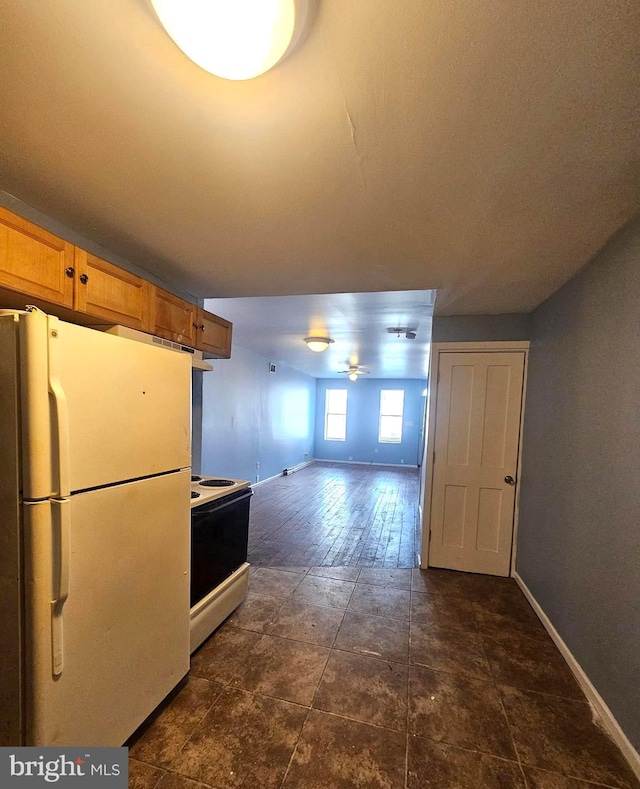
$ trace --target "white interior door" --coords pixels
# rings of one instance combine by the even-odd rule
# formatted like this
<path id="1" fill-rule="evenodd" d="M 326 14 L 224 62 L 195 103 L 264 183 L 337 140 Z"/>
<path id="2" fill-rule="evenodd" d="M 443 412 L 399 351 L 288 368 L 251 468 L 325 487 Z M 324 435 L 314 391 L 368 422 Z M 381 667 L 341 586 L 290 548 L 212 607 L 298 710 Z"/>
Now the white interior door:
<path id="1" fill-rule="evenodd" d="M 512 543 L 525 355 L 522 351 L 507 352 L 444 352 L 439 354 L 435 432 L 429 555 L 429 566 L 504 576 L 509 576 Z"/>

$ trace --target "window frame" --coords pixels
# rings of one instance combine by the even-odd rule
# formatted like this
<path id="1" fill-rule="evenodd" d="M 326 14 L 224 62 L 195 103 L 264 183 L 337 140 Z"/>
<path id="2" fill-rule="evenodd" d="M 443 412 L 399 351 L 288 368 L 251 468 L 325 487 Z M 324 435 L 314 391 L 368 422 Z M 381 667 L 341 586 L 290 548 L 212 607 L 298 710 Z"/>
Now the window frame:
<path id="1" fill-rule="evenodd" d="M 340 388 L 327 388 L 325 391 L 325 405 L 324 428 L 323 436 L 325 441 L 346 441 L 347 427 L 348 389 L 342 387 Z M 328 422 L 330 416 L 339 416 L 344 417 L 344 431 L 342 437 L 338 437 L 328 436 Z M 333 392 L 344 392 L 344 411 L 329 411 L 329 405 L 331 398 L 329 394 Z"/>
<path id="2" fill-rule="evenodd" d="M 401 444 L 403 439 L 404 413 L 405 398 L 406 390 L 396 388 L 394 389 L 380 389 L 379 410 L 378 439 L 378 443 L 387 444 Z M 393 413 L 383 412 L 384 392 L 402 392 L 400 413 Z M 388 417 L 399 419 L 400 425 L 399 434 L 399 438 L 393 438 L 383 437 L 382 432 L 382 426 L 383 418 L 390 418 Z"/>

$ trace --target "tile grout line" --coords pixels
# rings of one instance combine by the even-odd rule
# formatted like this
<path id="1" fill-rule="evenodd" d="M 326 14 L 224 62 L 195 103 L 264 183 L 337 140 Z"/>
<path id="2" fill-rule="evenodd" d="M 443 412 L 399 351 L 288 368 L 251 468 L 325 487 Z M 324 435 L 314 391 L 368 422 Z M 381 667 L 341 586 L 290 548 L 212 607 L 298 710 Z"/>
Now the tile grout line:
<path id="1" fill-rule="evenodd" d="M 281 782 L 279 786 L 283 788 L 288 775 L 296 753 L 303 732 L 305 727 L 312 708 L 309 706 L 303 722 L 299 732 L 288 763 Z"/>
<path id="2" fill-rule="evenodd" d="M 413 571 L 411 577 L 411 583 L 409 605 L 409 622 L 408 645 L 408 660 L 407 683 L 407 707 L 406 730 L 405 778 L 405 789 L 408 787 L 409 775 L 409 752 L 410 730 L 410 711 L 412 699 L 411 690 L 412 658 L 412 628 L 413 618 L 412 616 L 414 591 L 413 586 Z"/>
<path id="3" fill-rule="evenodd" d="M 500 702 L 500 707 L 508 728 L 510 738 L 523 781 L 525 787 L 528 787 L 529 783 L 525 774 L 521 757 L 513 732 L 513 728 L 505 707 L 503 698 L 491 663 L 486 655 L 486 650 L 481 638 L 482 648 L 489 666 L 494 686 Z"/>
<path id="4" fill-rule="evenodd" d="M 403 730 L 402 730 L 370 721 L 352 717 L 333 711 L 317 708 L 311 708 L 310 706 L 309 710 L 317 713 L 347 721 L 367 727 L 370 727 L 385 732 L 392 733 L 398 735 L 403 735 L 407 733 Z M 267 697 L 274 699 L 277 697 Z M 297 705 L 301 707 L 306 705 Z M 425 740 L 430 738 L 421 738 Z"/>
<path id="5" fill-rule="evenodd" d="M 330 659 L 339 630 L 344 620 L 344 616 L 346 612 L 346 607 L 343 611 L 342 619 L 337 629 L 324 666 L 313 696 L 310 702 L 306 716 L 293 749 L 286 769 L 280 787 L 284 787 L 285 782 L 288 775 L 296 753 L 298 746 L 311 711 L 313 708 L 313 703 L 316 697 Z"/>
<path id="6" fill-rule="evenodd" d="M 405 756 L 404 779 L 404 785 L 405 789 L 407 789 L 408 785 L 409 777 L 409 737 L 410 737 L 408 729 L 408 711 L 407 713 L 407 730 L 405 736 Z"/>
<path id="7" fill-rule="evenodd" d="M 162 770 L 160 775 L 155 783 L 153 784 L 152 789 L 156 789 L 156 788 L 163 779 L 167 773 L 166 771 Z"/>
<path id="8" fill-rule="evenodd" d="M 209 685 L 217 684 L 222 686 L 211 703 L 203 714 L 194 725 L 191 733 L 186 739 L 173 758 L 175 758 L 179 755 L 190 740 L 197 729 L 218 701 L 226 686 L 220 682 L 202 677 L 198 677 L 194 675 L 194 679 L 207 682 Z M 165 773 L 171 771 L 166 767 L 146 761 L 135 756 L 128 756 L 131 758 L 159 769 Z M 188 680 L 189 673 L 185 676 Z M 129 752 L 132 749 L 128 748 Z M 153 789 L 155 789 L 156 783 Z M 158 781 L 162 778 L 161 776 Z"/>
<path id="9" fill-rule="evenodd" d="M 314 702 L 323 679 L 325 674 L 328 663 L 334 650 L 334 646 L 339 630 L 343 623 L 347 608 L 343 609 L 343 616 L 340 625 L 337 630 L 333 640 L 332 645 L 329 649 L 329 653 L 319 680 L 310 703 L 310 709 L 313 708 L 313 702 Z M 347 604 L 348 605 L 355 590 L 355 584 Z"/>
<path id="10" fill-rule="evenodd" d="M 484 631 L 482 624 L 476 616 L 473 598 L 469 594 L 469 598 L 473 609 L 474 618 L 478 626 L 478 631 L 480 638 L 480 646 L 486 662 L 489 668 L 491 679 L 499 700 L 501 710 L 508 729 L 510 738 L 525 789 L 529 786 L 524 770 L 520 754 L 514 736 L 511 723 L 505 707 L 504 702 L 492 664 L 489 659 L 483 637 Z"/>
<path id="11" fill-rule="evenodd" d="M 407 789 L 409 778 L 409 749 L 410 727 L 411 688 L 411 616 L 413 597 L 413 590 L 411 587 L 409 602 L 409 618 L 407 668 L 407 695 L 405 752 L 404 787 Z"/>
<path id="12" fill-rule="evenodd" d="M 172 763 L 183 752 L 187 745 L 191 740 L 197 730 L 209 713 L 215 706 L 219 700 L 227 686 L 223 685 L 219 692 L 205 713 L 194 726 L 190 734 L 180 748 L 172 758 Z M 165 776 L 168 772 L 182 776 L 183 774 L 169 768 L 160 768 L 165 771 Z M 208 682 L 213 682 L 210 680 L 204 680 Z M 185 777 L 190 778 L 190 776 L 186 776 Z"/>

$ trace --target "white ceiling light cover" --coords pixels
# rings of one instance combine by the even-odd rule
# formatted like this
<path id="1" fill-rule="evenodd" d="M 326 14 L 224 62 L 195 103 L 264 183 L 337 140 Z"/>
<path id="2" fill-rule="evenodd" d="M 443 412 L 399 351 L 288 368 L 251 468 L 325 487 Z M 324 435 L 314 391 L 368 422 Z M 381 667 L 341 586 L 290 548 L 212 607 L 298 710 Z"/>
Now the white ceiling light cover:
<path id="1" fill-rule="evenodd" d="M 246 80 L 264 73 L 280 61 L 290 46 L 296 25 L 296 0 L 150 0 L 160 21 L 179 48 L 194 62 L 210 73 L 231 80 Z"/>
<path id="2" fill-rule="evenodd" d="M 312 336 L 307 338 L 303 341 L 308 345 L 309 349 L 315 352 L 322 352 L 326 350 L 334 341 L 332 339 L 325 337 L 320 337 Z"/>

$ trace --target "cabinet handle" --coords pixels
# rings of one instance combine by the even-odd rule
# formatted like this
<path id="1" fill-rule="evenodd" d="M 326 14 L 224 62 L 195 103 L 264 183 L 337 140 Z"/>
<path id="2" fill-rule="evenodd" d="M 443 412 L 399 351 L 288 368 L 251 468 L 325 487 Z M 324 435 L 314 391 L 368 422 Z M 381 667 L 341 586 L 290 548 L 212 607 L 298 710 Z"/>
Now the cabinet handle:
<path id="1" fill-rule="evenodd" d="M 87 284 L 89 277 L 86 273 L 84 273 L 79 276 L 79 279 L 82 284 Z"/>
<path id="2" fill-rule="evenodd" d="M 72 279 L 75 274 L 75 269 L 72 267 L 67 267 L 65 270 L 65 275 Z"/>
<path id="3" fill-rule="evenodd" d="M 200 327 L 199 326 L 196 322 L 192 323 L 193 328 L 197 329 L 196 330 Z"/>
<path id="4" fill-rule="evenodd" d="M 200 324 L 200 327 L 199 327 L 202 331 L 203 333 L 205 330 L 205 326 L 204 324 Z"/>

